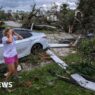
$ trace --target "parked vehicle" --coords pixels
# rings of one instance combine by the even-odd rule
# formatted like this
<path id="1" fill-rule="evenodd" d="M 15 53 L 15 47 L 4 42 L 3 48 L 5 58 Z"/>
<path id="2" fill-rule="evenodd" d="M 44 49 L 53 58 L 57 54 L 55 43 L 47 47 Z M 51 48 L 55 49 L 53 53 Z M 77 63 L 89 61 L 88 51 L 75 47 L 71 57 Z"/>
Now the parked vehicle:
<path id="1" fill-rule="evenodd" d="M 22 35 L 24 39 L 20 40 L 17 40 L 16 42 L 16 46 L 18 54 L 18 57 L 21 58 L 28 55 L 32 53 L 36 53 L 40 51 L 41 50 L 47 49 L 49 46 L 48 45 L 48 41 L 46 35 L 43 33 L 31 31 L 30 29 L 16 28 L 14 28 L 14 31 L 21 35 L 21 37 Z M 3 49 L 2 38 L 3 34 L 2 33 L 2 29 L 0 32 L 0 64 L 4 63 L 3 56 Z"/>

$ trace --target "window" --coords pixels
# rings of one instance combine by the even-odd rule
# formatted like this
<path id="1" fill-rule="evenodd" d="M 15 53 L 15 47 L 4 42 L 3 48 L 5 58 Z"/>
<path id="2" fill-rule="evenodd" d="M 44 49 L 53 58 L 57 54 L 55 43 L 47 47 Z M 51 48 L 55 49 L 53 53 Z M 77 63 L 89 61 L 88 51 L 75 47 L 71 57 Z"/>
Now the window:
<path id="1" fill-rule="evenodd" d="M 24 38 L 28 38 L 32 36 L 31 32 L 30 34 L 31 30 L 26 30 L 14 29 L 15 32 L 19 34 Z M 0 43 L 2 43 L 3 31 L 3 29 L 0 29 Z"/>
<path id="2" fill-rule="evenodd" d="M 32 31 L 28 30 L 24 30 L 14 29 L 15 32 L 19 34 L 24 38 L 28 38 L 32 36 L 32 34 L 30 32 Z"/>
<path id="3" fill-rule="evenodd" d="M 3 29 L 0 29 L 0 43 L 2 43 L 3 31 Z"/>

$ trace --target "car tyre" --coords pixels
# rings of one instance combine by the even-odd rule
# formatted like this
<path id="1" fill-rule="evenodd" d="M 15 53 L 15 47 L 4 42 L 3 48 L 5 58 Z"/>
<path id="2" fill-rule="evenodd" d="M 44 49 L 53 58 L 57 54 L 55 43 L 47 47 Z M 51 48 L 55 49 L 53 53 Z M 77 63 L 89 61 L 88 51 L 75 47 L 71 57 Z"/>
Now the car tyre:
<path id="1" fill-rule="evenodd" d="M 43 46 L 39 43 L 38 43 L 34 45 L 33 46 L 31 50 L 31 53 L 35 55 L 43 51 Z"/>

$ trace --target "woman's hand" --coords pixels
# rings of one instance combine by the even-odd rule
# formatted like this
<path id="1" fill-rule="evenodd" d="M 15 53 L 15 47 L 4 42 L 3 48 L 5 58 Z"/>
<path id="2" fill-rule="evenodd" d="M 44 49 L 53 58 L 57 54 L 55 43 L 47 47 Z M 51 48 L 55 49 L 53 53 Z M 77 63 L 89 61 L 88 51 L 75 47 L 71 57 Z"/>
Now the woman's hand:
<path id="1" fill-rule="evenodd" d="M 10 30 L 8 33 L 8 38 L 13 35 L 12 31 Z"/>
<path id="2" fill-rule="evenodd" d="M 23 39 L 23 37 L 17 33 L 15 32 L 14 31 L 14 35 L 17 36 L 18 41 L 19 39 Z"/>
<path id="3" fill-rule="evenodd" d="M 11 33 L 10 34 L 9 32 L 8 37 L 7 43 L 12 43 L 13 41 L 13 37 Z"/>

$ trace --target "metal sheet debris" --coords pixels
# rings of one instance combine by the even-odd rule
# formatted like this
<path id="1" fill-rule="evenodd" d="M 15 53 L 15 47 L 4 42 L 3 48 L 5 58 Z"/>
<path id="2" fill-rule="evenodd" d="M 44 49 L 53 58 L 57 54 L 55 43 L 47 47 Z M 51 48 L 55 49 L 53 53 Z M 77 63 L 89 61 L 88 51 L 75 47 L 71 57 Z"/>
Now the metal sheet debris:
<path id="1" fill-rule="evenodd" d="M 76 73 L 77 74 L 72 74 L 71 77 L 81 86 L 87 89 L 95 91 L 95 82 L 92 82 L 87 80 L 80 75 Z"/>
<path id="2" fill-rule="evenodd" d="M 58 65 L 64 69 L 65 69 L 69 66 L 66 64 L 65 63 L 65 62 L 55 55 L 51 50 L 47 50 L 46 52 L 49 56 L 50 54 L 50 56 Z"/>
<path id="3" fill-rule="evenodd" d="M 52 48 L 66 48 L 70 46 L 69 44 L 49 44 L 49 47 Z"/>
<path id="4" fill-rule="evenodd" d="M 94 82 L 87 80 L 77 73 L 73 74 L 71 74 L 71 78 L 75 81 L 76 81 L 76 83 L 82 87 L 83 87 L 90 90 L 95 91 L 95 82 Z M 66 70 L 68 66 L 65 62 L 55 55 L 52 51 L 48 49 L 46 52 L 49 56 L 50 54 L 50 56 L 53 60 L 54 62 L 55 60 L 55 64 L 56 63 L 62 68 L 65 70 Z"/>

